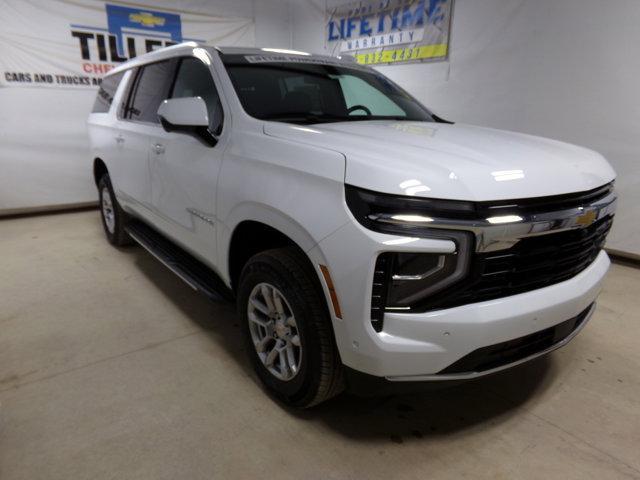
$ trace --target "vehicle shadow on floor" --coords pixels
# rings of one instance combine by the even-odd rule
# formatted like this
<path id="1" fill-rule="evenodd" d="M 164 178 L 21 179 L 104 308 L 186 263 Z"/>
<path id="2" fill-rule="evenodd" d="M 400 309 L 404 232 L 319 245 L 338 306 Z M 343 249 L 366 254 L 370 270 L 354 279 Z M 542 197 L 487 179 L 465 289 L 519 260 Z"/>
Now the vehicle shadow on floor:
<path id="1" fill-rule="evenodd" d="M 524 404 L 533 397 L 539 395 L 553 383 L 556 372 L 553 359 L 548 357 L 491 376 L 463 383 L 456 386 L 436 388 L 418 394 L 390 396 L 382 398 L 364 398 L 345 394 L 309 412 L 291 412 L 302 420 L 315 421 L 320 420 L 330 429 L 351 439 L 366 441 L 388 441 L 396 443 L 402 443 L 451 435 L 466 430 L 471 431 L 481 425 L 497 425 L 522 412 Z"/>
<path id="2" fill-rule="evenodd" d="M 320 422 L 331 430 L 352 440 L 399 443 L 450 435 L 467 430 L 471 431 L 477 426 L 498 424 L 521 412 L 524 404 L 553 385 L 558 369 L 554 358 L 548 356 L 507 371 L 451 387 L 438 388 L 418 394 L 378 397 L 359 397 L 345 393 L 310 410 L 300 411 L 284 406 L 265 392 L 265 401 L 274 402 L 274 407 L 282 409 L 301 420 L 316 424 Z M 252 381 L 259 384 L 245 353 L 239 320 L 233 303 L 213 303 L 203 295 L 193 290 L 141 248 L 126 249 L 143 274 L 220 348 L 224 349 L 238 364 Z"/>

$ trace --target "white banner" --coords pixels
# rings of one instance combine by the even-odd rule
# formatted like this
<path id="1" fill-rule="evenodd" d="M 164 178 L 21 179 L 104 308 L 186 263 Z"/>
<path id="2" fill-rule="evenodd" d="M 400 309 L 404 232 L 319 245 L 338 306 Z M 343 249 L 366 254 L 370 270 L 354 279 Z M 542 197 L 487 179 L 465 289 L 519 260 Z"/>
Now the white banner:
<path id="1" fill-rule="evenodd" d="M 236 45 L 254 45 L 254 19 L 222 17 L 178 12 L 167 9 L 148 8 L 133 4 L 98 1 L 50 0 L 0 0 L 0 86 L 57 87 L 91 88 L 99 84 L 101 77 L 108 71 L 124 61 L 151 50 L 190 40 L 213 44 Z"/>

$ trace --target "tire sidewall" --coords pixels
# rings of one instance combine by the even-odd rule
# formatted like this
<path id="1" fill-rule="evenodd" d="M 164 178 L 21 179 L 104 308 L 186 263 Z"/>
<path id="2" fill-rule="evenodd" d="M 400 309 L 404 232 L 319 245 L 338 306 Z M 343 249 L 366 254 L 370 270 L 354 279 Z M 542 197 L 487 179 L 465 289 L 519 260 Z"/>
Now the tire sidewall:
<path id="1" fill-rule="evenodd" d="M 121 216 L 110 180 L 109 175 L 105 174 L 100 179 L 98 185 L 100 208 L 100 215 L 102 224 L 106 237 L 111 244 L 116 245 L 116 236 L 121 226 Z M 103 198 L 103 193 L 105 186 L 110 194 L 114 216 L 114 229 L 113 233 L 109 231 L 104 217 L 104 213 L 102 204 Z"/>
<path id="2" fill-rule="evenodd" d="M 319 380 L 319 373 L 321 353 L 316 333 L 314 332 L 312 316 L 318 316 L 318 312 L 314 310 L 314 299 L 306 299 L 285 273 L 280 271 L 276 262 L 265 256 L 261 256 L 259 260 L 249 263 L 242 273 L 238 299 L 238 307 L 242 322 L 242 326 L 245 343 L 251 362 L 258 376 L 274 395 L 289 404 L 294 404 L 304 403 L 304 399 L 310 395 L 314 396 Z M 286 299 L 295 317 L 302 346 L 302 355 L 300 369 L 294 378 L 288 381 L 282 381 L 269 372 L 260 359 L 254 346 L 249 329 L 249 322 L 247 309 L 250 295 L 255 285 L 264 282 L 269 283 L 278 289 Z"/>

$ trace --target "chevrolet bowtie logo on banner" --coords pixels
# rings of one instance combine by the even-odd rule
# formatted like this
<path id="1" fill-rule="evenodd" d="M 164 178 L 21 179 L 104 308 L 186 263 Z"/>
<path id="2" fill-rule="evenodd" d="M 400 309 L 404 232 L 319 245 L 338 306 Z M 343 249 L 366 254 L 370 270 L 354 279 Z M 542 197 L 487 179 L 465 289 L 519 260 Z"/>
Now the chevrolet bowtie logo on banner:
<path id="1" fill-rule="evenodd" d="M 157 26 L 155 25 L 161 26 L 165 24 L 165 18 L 161 17 L 154 16 L 153 14 L 146 12 L 143 12 L 135 14 L 129 14 L 129 20 L 135 23 L 139 23 L 145 26 Z"/>
<path id="2" fill-rule="evenodd" d="M 158 9 L 123 3 L 78 2 L 74 0 L 4 0 L 5 8 L 0 9 L 0 21 L 3 31 L 0 41 L 0 86 L 77 87 L 91 87 L 99 84 L 103 75 L 119 64 L 138 55 L 163 47 L 190 40 L 228 44 L 254 44 L 254 19 L 220 17 Z"/>
<path id="3" fill-rule="evenodd" d="M 135 38 L 135 36 L 163 39 L 163 45 L 179 43 L 183 41 L 180 15 L 155 11 L 142 10 L 118 5 L 106 4 L 106 9 L 109 33 L 116 36 L 117 49 L 119 54 L 125 56 L 124 43 L 124 38 L 128 33 L 130 38 Z"/>
<path id="4" fill-rule="evenodd" d="M 326 43 L 333 56 L 345 53 L 354 55 L 359 64 L 388 64 L 443 60 L 448 57 L 449 34 L 453 0 L 365 0 L 328 8 L 326 14 Z"/>

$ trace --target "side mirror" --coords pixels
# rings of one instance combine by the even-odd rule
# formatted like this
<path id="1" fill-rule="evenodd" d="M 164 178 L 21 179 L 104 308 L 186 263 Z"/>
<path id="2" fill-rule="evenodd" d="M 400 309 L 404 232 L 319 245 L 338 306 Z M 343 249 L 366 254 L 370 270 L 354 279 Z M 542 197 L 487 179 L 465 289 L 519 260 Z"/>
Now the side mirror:
<path id="1" fill-rule="evenodd" d="M 213 134 L 209 131 L 209 118 L 206 103 L 201 97 L 187 97 L 185 98 L 177 98 L 164 100 L 158 109 L 157 114 L 164 129 L 169 132 L 174 131 L 190 134 L 212 146 L 216 144 L 217 140 Z"/>

